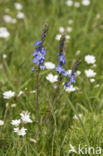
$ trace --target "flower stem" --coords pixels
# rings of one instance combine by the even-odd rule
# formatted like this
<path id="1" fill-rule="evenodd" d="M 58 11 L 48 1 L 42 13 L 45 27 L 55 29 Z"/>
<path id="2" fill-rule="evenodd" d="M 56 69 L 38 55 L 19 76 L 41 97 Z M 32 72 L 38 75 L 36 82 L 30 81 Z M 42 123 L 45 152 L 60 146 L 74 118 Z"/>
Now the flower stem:
<path id="1" fill-rule="evenodd" d="M 37 79 L 36 88 L 37 92 L 36 101 L 36 107 L 37 115 L 38 123 L 40 123 L 40 115 L 39 102 L 39 79 L 40 67 L 38 67 L 37 74 Z"/>

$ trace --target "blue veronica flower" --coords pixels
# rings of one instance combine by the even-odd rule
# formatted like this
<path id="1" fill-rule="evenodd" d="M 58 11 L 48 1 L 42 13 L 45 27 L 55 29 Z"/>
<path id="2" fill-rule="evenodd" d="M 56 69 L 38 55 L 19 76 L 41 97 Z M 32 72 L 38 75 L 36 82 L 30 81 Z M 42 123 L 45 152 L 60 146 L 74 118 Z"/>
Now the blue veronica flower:
<path id="1" fill-rule="evenodd" d="M 67 77 L 69 76 L 68 72 L 64 70 L 63 74 L 66 78 Z"/>
<path id="2" fill-rule="evenodd" d="M 76 78 L 74 73 L 71 73 L 70 79 L 71 83 L 75 83 L 76 82 Z"/>
<path id="3" fill-rule="evenodd" d="M 59 58 L 59 62 L 63 64 L 67 63 L 66 62 L 65 58 L 63 54 L 60 54 Z"/>
<path id="4" fill-rule="evenodd" d="M 56 68 L 56 70 L 59 74 L 63 74 L 65 77 L 67 74 L 63 67 L 63 64 L 67 63 L 66 62 L 65 58 L 63 54 L 64 43 L 65 39 L 65 35 L 62 35 L 60 39 L 59 46 L 59 53 L 56 54 L 59 56 L 59 64 Z"/>
<path id="5" fill-rule="evenodd" d="M 68 81 L 65 83 L 65 87 L 70 87 L 71 83 L 75 83 L 76 82 L 76 78 L 74 73 L 77 71 L 77 68 L 81 62 L 81 58 L 79 58 L 75 63 L 73 67 L 72 66 L 72 71 L 69 77 L 70 77 L 70 81 Z"/>
<path id="6" fill-rule="evenodd" d="M 62 65 L 60 64 L 56 67 L 56 71 L 60 74 L 63 74 L 65 70 L 64 69 Z"/>
<path id="7" fill-rule="evenodd" d="M 31 69 L 33 73 L 35 70 L 35 68 L 33 67 Z"/>
<path id="8" fill-rule="evenodd" d="M 40 40 L 36 40 L 38 41 L 34 44 L 35 48 L 35 52 L 33 54 L 34 60 L 33 58 L 33 63 L 37 64 L 40 68 L 41 69 L 45 68 L 44 67 L 44 63 L 45 59 L 46 51 L 43 45 L 44 40 L 46 39 L 46 35 L 48 32 L 48 25 L 47 23 L 42 31 L 41 38 L 41 42 Z"/>
<path id="9" fill-rule="evenodd" d="M 65 86 L 66 88 L 71 86 L 71 81 L 67 81 L 65 84 Z"/>
<path id="10" fill-rule="evenodd" d="M 33 45 L 35 46 L 39 46 L 41 43 L 41 41 L 37 40 L 37 42 Z"/>

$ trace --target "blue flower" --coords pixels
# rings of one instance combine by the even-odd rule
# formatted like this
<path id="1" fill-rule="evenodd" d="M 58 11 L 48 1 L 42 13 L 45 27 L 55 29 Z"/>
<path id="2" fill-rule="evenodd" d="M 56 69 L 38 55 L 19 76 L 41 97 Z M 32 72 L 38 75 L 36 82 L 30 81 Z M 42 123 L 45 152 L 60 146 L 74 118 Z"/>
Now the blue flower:
<path id="1" fill-rule="evenodd" d="M 67 81 L 65 84 L 65 87 L 70 87 L 71 85 L 71 81 Z"/>
<path id="2" fill-rule="evenodd" d="M 35 52 L 33 54 L 34 60 L 33 58 L 33 63 L 37 64 L 40 68 L 40 69 L 44 69 L 44 63 L 46 52 L 46 51 L 43 45 L 44 41 L 46 37 L 46 35 L 48 32 L 48 24 L 46 24 L 42 32 L 41 37 L 41 41 L 37 40 L 38 41 L 34 44 L 35 48 Z"/>
<path id="3" fill-rule="evenodd" d="M 70 79 L 71 83 L 75 83 L 76 82 L 76 78 L 74 73 L 71 73 Z"/>
<path id="4" fill-rule="evenodd" d="M 64 70 L 63 74 L 66 78 L 67 77 L 69 76 L 68 72 Z"/>
<path id="5" fill-rule="evenodd" d="M 59 62 L 63 64 L 67 63 L 66 62 L 65 58 L 63 54 L 60 54 L 59 58 Z"/>
<path id="6" fill-rule="evenodd" d="M 37 40 L 37 42 L 33 45 L 35 46 L 39 46 L 41 43 L 41 41 Z"/>
<path id="7" fill-rule="evenodd" d="M 35 70 L 35 68 L 33 67 L 31 69 L 33 73 Z"/>
<path id="8" fill-rule="evenodd" d="M 56 67 L 56 71 L 60 74 L 64 73 L 65 70 L 64 69 L 62 65 L 60 64 Z"/>

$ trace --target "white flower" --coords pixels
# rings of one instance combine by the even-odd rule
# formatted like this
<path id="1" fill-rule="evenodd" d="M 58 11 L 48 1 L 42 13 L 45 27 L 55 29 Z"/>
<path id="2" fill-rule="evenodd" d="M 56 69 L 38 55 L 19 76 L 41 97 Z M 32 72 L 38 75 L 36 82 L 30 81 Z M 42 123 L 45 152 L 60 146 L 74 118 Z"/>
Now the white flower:
<path id="1" fill-rule="evenodd" d="M 65 37 L 67 40 L 70 39 L 70 35 L 66 35 Z"/>
<path id="2" fill-rule="evenodd" d="M 54 75 L 51 73 L 47 75 L 46 78 L 46 79 L 52 83 L 59 81 L 58 80 L 58 75 Z"/>
<path id="3" fill-rule="evenodd" d="M 30 118 L 30 113 L 28 112 L 22 112 L 24 113 L 20 113 L 21 118 L 24 123 L 32 123 L 32 120 Z"/>
<path id="4" fill-rule="evenodd" d="M 69 26 L 67 29 L 68 32 L 71 32 L 72 30 L 71 26 L 70 28 Z"/>
<path id="5" fill-rule="evenodd" d="M 56 35 L 56 39 L 55 37 L 56 40 L 60 40 L 61 36 L 61 34 Z"/>
<path id="6" fill-rule="evenodd" d="M 95 79 L 91 78 L 93 79 L 90 79 L 91 84 L 92 83 L 95 82 Z"/>
<path id="7" fill-rule="evenodd" d="M 3 18 L 6 23 L 11 23 L 15 24 L 16 23 L 16 19 L 14 19 L 10 16 L 8 15 L 4 15 Z"/>
<path id="8" fill-rule="evenodd" d="M 11 91 L 7 91 L 3 93 L 3 97 L 4 99 L 8 99 L 14 96 L 15 94 L 15 92 L 14 92 L 10 90 Z"/>
<path id="9" fill-rule="evenodd" d="M 91 69 L 87 70 L 85 70 L 85 75 L 88 77 L 95 77 L 96 76 L 96 72 L 95 72 Z"/>
<path id="10" fill-rule="evenodd" d="M 64 27 L 60 27 L 59 29 L 60 33 L 63 33 L 65 31 Z"/>
<path id="11" fill-rule="evenodd" d="M 96 84 L 95 87 L 96 88 L 100 87 L 100 84 Z"/>
<path id="12" fill-rule="evenodd" d="M 75 115 L 74 114 L 73 119 L 78 119 L 78 116 L 81 118 L 82 116 L 82 114 L 78 114 L 78 115 L 79 116 Z"/>
<path id="13" fill-rule="evenodd" d="M 72 153 L 77 153 L 77 152 L 72 144 L 70 144 L 70 148 L 69 153 L 74 152 Z"/>
<path id="14" fill-rule="evenodd" d="M 64 88 L 66 92 L 73 92 L 77 90 L 77 88 L 75 86 L 74 88 L 72 84 L 70 87 L 66 87 Z"/>
<path id="15" fill-rule="evenodd" d="M 18 12 L 17 17 L 17 18 L 22 19 L 24 18 L 24 13 L 20 12 Z"/>
<path id="16" fill-rule="evenodd" d="M 2 55 L 3 59 L 6 59 L 8 57 L 6 56 L 8 55 L 4 54 Z"/>
<path id="17" fill-rule="evenodd" d="M 18 126 L 20 123 L 21 122 L 20 119 L 18 120 L 12 120 L 11 124 L 15 126 Z"/>
<path id="18" fill-rule="evenodd" d="M 55 64 L 51 62 L 45 62 L 46 69 L 55 69 Z"/>
<path id="19" fill-rule="evenodd" d="M 14 3 L 14 5 L 17 10 L 20 10 L 24 7 L 19 3 Z"/>
<path id="20" fill-rule="evenodd" d="M 72 6 L 73 4 L 72 0 L 67 0 L 66 4 L 68 5 L 66 6 Z"/>
<path id="21" fill-rule="evenodd" d="M 91 55 L 87 55 L 87 57 L 86 55 L 84 59 L 85 61 L 86 62 L 89 64 L 94 64 L 96 61 L 95 56 Z"/>
<path id="22" fill-rule="evenodd" d="M 8 38 L 10 34 L 5 27 L 0 27 L 0 38 Z"/>
<path id="23" fill-rule="evenodd" d="M 67 73 L 70 75 L 72 72 L 72 70 L 67 70 Z"/>
<path id="24" fill-rule="evenodd" d="M 16 104 L 11 104 L 11 107 L 16 107 Z"/>
<path id="25" fill-rule="evenodd" d="M 4 121 L 0 120 L 0 126 L 4 125 Z"/>
<path id="26" fill-rule="evenodd" d="M 30 94 L 32 94 L 36 93 L 35 89 L 34 91 L 33 89 L 31 92 L 30 90 Z"/>
<path id="27" fill-rule="evenodd" d="M 82 0 L 82 4 L 85 6 L 91 5 L 90 4 L 90 0 Z"/>
<path id="28" fill-rule="evenodd" d="M 70 19 L 69 21 L 68 19 L 68 24 L 72 24 L 73 22 L 74 21 Z"/>
<path id="29" fill-rule="evenodd" d="M 80 7 L 80 3 L 79 2 L 75 2 L 74 5 L 77 9 L 78 8 Z"/>
<path id="30" fill-rule="evenodd" d="M 11 22 L 12 18 L 10 17 L 12 16 L 6 15 L 3 16 L 4 21 L 8 23 Z"/>
<path id="31" fill-rule="evenodd" d="M 18 95 L 18 97 L 22 95 L 24 92 L 21 90 Z"/>
<path id="32" fill-rule="evenodd" d="M 36 143 L 36 140 L 34 138 L 30 138 L 30 141 L 34 143 Z"/>
<path id="33" fill-rule="evenodd" d="M 81 71 L 77 70 L 76 73 L 76 75 L 80 75 L 81 73 Z"/>
<path id="34" fill-rule="evenodd" d="M 23 136 L 27 134 L 26 133 L 27 128 L 26 130 L 23 126 L 21 129 L 17 128 L 14 128 L 14 132 L 18 134 L 19 136 Z"/>

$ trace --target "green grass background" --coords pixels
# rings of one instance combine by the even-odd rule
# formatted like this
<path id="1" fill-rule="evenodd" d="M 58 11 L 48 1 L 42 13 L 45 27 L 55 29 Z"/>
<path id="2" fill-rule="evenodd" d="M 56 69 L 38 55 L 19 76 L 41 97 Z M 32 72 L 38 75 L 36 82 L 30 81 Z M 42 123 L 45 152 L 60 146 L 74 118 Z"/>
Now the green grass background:
<path id="1" fill-rule="evenodd" d="M 19 1 L 9 0 L 0 0 L 0 27 L 5 26 L 10 33 L 10 37 L 8 40 L 0 39 L 0 64 L 4 66 L 0 71 L 0 119 L 5 121 L 4 126 L 0 127 L 0 156 L 69 156 L 69 144 L 72 144 L 77 150 L 78 144 L 91 146 L 95 147 L 99 146 L 103 148 L 103 18 L 103 0 L 91 0 L 91 5 L 86 7 L 81 5 L 81 8 L 69 7 L 65 6 L 65 0 L 23 0 Z M 39 99 L 41 115 L 41 121 L 50 110 L 50 116 L 43 126 L 41 126 L 40 133 L 36 138 L 36 143 L 31 142 L 29 138 L 34 138 L 36 132 L 39 131 L 36 116 L 36 112 L 35 108 L 36 102 L 36 94 L 30 94 L 30 90 L 35 90 L 36 82 L 36 73 L 31 73 L 32 61 L 32 54 L 34 50 L 34 43 L 40 39 L 41 32 L 46 22 L 48 22 L 49 26 L 49 32 L 44 44 L 47 50 L 46 61 L 51 61 L 58 65 L 58 58 L 56 54 L 58 51 L 59 43 L 55 40 L 55 36 L 59 33 L 59 27 L 62 26 L 66 28 L 69 26 L 68 22 L 69 18 L 73 20 L 71 37 L 70 42 L 67 43 L 66 52 L 66 58 L 67 62 L 65 66 L 66 69 L 71 69 L 74 61 L 80 56 L 83 59 L 79 69 L 82 73 L 77 79 L 76 86 L 80 89 L 77 91 L 69 94 L 63 92 L 62 88 L 57 94 L 57 99 L 53 108 L 53 112 L 50 104 L 55 91 L 52 86 L 45 78 L 47 74 L 51 72 L 55 74 L 57 73 L 54 71 L 42 71 L 40 77 L 40 97 Z M 31 116 L 33 123 L 25 126 L 28 130 L 26 136 L 22 137 L 17 136 L 13 131 L 13 126 L 9 123 L 14 119 L 19 118 L 19 115 L 22 110 L 27 110 L 31 112 Z M 84 56 L 88 54 L 95 55 L 97 67 L 94 69 L 97 74 L 95 83 L 91 84 L 84 74 L 84 70 L 91 68 L 84 61 Z M 23 11 L 26 17 L 22 20 L 18 19 L 16 24 L 6 24 L 3 20 L 3 15 L 8 14 L 4 12 L 6 8 L 10 9 L 9 15 L 15 18 L 18 11 L 14 8 L 14 2 L 20 2 L 23 6 Z M 2 93 L 7 90 L 11 90 L 15 91 L 17 95 L 20 90 L 24 90 L 24 94 L 18 98 L 17 96 L 9 100 L 4 100 Z M 73 121 L 73 114 L 83 113 L 82 119 Z M 7 55 L 7 59 L 3 60 L 2 56 L 5 52 Z M 16 108 L 11 108 L 10 105 L 14 103 L 17 104 Z M 81 51 L 78 57 L 76 55 L 77 49 Z M 101 84 L 99 88 L 95 88 L 95 84 Z M 98 13 L 100 14 L 100 18 L 96 18 Z M 8 107 L 6 107 L 6 103 L 10 103 Z M 71 156 L 78 155 L 72 153 Z"/>

